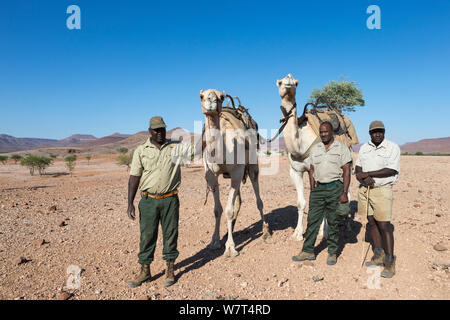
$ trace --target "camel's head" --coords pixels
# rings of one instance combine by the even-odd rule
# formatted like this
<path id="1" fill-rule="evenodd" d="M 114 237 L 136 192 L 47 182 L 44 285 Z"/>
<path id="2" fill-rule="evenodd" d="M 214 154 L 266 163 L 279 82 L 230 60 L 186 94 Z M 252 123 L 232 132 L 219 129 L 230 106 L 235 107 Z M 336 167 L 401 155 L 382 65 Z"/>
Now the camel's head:
<path id="1" fill-rule="evenodd" d="M 222 110 L 222 104 L 225 99 L 226 95 L 225 91 L 221 92 L 217 90 L 213 89 L 209 89 L 204 91 L 202 89 L 200 92 L 200 97 L 202 105 L 202 113 L 206 115 L 214 115 L 219 114 Z"/>
<path id="2" fill-rule="evenodd" d="M 291 74 L 289 74 L 281 80 L 277 80 L 277 85 L 279 89 L 279 94 L 281 98 L 283 98 L 287 95 L 291 98 L 295 98 L 296 93 L 296 89 L 298 85 L 298 80 L 294 79 Z"/>

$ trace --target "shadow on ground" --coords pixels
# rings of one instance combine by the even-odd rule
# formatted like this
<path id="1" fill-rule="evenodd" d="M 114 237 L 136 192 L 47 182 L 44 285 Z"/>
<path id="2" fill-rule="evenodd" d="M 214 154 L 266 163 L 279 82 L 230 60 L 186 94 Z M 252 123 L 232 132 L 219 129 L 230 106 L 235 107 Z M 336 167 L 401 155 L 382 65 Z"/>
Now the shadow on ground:
<path id="1" fill-rule="evenodd" d="M 186 273 L 200 268 L 211 261 L 222 256 L 225 250 L 224 246 L 228 236 L 227 233 L 221 240 L 221 249 L 213 250 L 206 247 L 190 257 L 176 263 L 175 268 L 178 269 L 186 267 L 183 271 L 179 272 L 176 276 L 177 279 L 181 277 Z M 339 245 L 337 255 L 341 255 L 347 243 L 358 243 L 358 236 L 362 230 L 362 224 L 354 219 L 357 212 L 357 201 L 351 201 L 350 206 L 350 213 L 348 217 L 339 223 Z M 265 215 L 265 219 L 269 226 L 271 235 L 276 231 L 281 231 L 290 228 L 295 229 L 298 218 L 297 207 L 293 206 L 289 206 L 276 209 Z M 262 236 L 262 222 L 259 221 L 246 228 L 233 233 L 233 237 L 236 249 L 240 253 L 248 244 Z M 322 240 L 315 248 L 315 254 L 317 255 L 327 247 L 326 240 Z M 370 238 L 366 227 L 365 241 L 369 242 Z M 155 276 L 157 278 L 163 275 L 163 271 Z"/>
<path id="2" fill-rule="evenodd" d="M 209 262 L 217 258 L 222 256 L 225 250 L 225 243 L 229 234 L 226 234 L 221 240 L 221 249 L 213 250 L 206 247 L 198 252 L 194 255 L 181 261 L 175 265 L 176 270 L 185 267 L 187 267 L 176 275 L 177 279 L 190 271 L 200 268 Z M 297 212 L 297 207 L 291 206 L 276 209 L 264 216 L 266 221 L 269 225 L 271 235 L 275 231 L 284 230 L 288 228 L 295 228 L 298 219 Z M 258 221 L 244 229 L 233 233 L 233 237 L 236 249 L 239 253 L 247 245 L 262 236 L 262 221 Z M 155 276 L 157 277 L 162 276 L 163 272 Z M 258 214 L 256 210 L 254 214 Z"/>

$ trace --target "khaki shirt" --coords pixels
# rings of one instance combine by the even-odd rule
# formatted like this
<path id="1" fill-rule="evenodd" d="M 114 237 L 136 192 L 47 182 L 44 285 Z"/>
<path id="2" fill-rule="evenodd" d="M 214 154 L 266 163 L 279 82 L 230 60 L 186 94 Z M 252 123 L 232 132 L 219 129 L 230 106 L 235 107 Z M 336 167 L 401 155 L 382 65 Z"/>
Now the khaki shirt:
<path id="1" fill-rule="evenodd" d="M 314 166 L 314 171 L 313 176 L 316 182 L 325 183 L 329 183 L 333 181 L 339 180 L 343 183 L 343 171 L 341 167 L 352 161 L 352 157 L 349 148 L 339 141 L 335 139 L 334 141 L 326 151 L 323 142 L 316 143 L 311 149 L 310 157 L 306 160 L 308 164 Z"/>
<path id="2" fill-rule="evenodd" d="M 370 141 L 362 145 L 359 151 L 359 154 L 355 165 L 361 167 L 363 172 L 376 171 L 385 168 L 389 168 L 400 172 L 400 149 L 398 145 L 390 141 L 385 138 L 379 146 L 377 147 Z M 374 186 L 392 185 L 398 183 L 398 173 L 396 175 L 384 178 L 373 178 L 375 182 Z"/>
<path id="3" fill-rule="evenodd" d="M 137 147 L 134 153 L 131 166 L 130 175 L 141 177 L 140 182 L 139 189 L 154 194 L 164 194 L 172 191 L 179 187 L 181 179 L 180 163 L 192 160 L 191 159 L 193 149 L 191 144 L 183 143 L 176 141 L 167 140 L 162 146 L 160 150 L 156 147 L 148 139 L 145 143 Z"/>

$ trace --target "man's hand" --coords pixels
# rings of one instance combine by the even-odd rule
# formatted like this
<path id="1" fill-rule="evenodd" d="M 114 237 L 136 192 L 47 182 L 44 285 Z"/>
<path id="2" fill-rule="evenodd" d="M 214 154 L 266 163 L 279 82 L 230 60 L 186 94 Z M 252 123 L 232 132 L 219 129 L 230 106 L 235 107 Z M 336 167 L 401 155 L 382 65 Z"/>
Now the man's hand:
<path id="1" fill-rule="evenodd" d="M 368 177 L 363 180 L 363 184 L 366 186 L 370 186 L 373 187 L 375 183 L 374 179 L 372 177 Z"/>
<path id="2" fill-rule="evenodd" d="M 356 177 L 358 181 L 362 182 L 363 181 L 370 176 L 369 175 L 367 172 L 358 172 L 360 173 L 356 173 Z"/>
<path id="3" fill-rule="evenodd" d="M 340 204 L 348 202 L 348 198 L 347 193 L 343 192 L 345 193 L 342 193 L 339 199 L 338 203 Z"/>
<path id="4" fill-rule="evenodd" d="M 128 217 L 132 220 L 135 220 L 135 208 L 134 204 L 130 204 L 128 207 L 127 212 Z"/>
<path id="5" fill-rule="evenodd" d="M 138 187 L 140 180 L 140 176 L 136 176 L 130 175 L 128 187 L 128 206 L 127 213 L 128 217 L 132 220 L 135 220 L 135 213 L 134 200 Z"/>

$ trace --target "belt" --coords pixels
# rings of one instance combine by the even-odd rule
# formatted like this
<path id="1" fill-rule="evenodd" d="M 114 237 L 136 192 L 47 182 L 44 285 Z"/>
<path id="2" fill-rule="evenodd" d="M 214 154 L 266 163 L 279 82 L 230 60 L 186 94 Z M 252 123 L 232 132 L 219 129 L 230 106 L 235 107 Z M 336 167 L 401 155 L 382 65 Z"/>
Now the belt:
<path id="1" fill-rule="evenodd" d="M 343 183 L 339 180 L 334 180 L 336 181 L 333 181 L 329 183 L 323 183 L 317 182 L 318 185 L 329 187 L 332 187 L 338 184 L 342 184 Z"/>
<path id="2" fill-rule="evenodd" d="M 173 196 L 177 194 L 178 194 L 178 190 L 176 188 L 175 190 L 164 194 L 159 195 L 155 194 L 152 194 L 145 191 L 142 192 L 142 196 L 145 196 L 157 199 L 161 199 Z"/>

